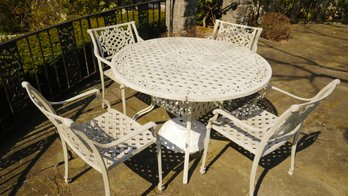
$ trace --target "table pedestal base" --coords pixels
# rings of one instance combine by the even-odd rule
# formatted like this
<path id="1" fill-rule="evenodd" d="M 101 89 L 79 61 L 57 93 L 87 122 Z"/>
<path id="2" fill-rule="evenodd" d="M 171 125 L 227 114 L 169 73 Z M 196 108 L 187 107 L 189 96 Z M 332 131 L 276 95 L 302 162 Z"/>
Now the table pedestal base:
<path id="1" fill-rule="evenodd" d="M 161 144 L 171 151 L 185 153 L 186 140 L 187 132 L 187 122 L 182 118 L 178 117 L 178 118 L 171 119 L 164 123 L 158 133 L 160 137 Z M 189 153 L 191 154 L 199 151 L 203 149 L 203 143 L 205 136 L 205 126 L 200 122 L 196 120 L 192 120 L 192 126 L 190 135 L 189 148 Z"/>

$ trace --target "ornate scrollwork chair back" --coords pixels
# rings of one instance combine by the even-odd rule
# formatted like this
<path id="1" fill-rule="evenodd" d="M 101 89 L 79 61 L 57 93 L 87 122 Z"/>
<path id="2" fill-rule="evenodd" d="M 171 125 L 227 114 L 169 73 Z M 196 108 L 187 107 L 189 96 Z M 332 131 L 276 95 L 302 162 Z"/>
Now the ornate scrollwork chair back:
<path id="1" fill-rule="evenodd" d="M 262 31 L 262 28 L 252 27 L 249 26 L 232 23 L 219 20 L 216 20 L 215 23 L 212 35 L 208 38 L 213 39 L 220 41 L 226 42 L 240 46 L 245 47 L 255 52 L 257 51 L 257 43 Z"/>
<path id="2" fill-rule="evenodd" d="M 104 75 L 108 77 L 114 81 L 120 84 L 123 108 L 123 113 L 127 114 L 126 113 L 125 92 L 125 88 L 117 78 L 111 71 L 110 66 L 112 66 L 111 61 L 112 57 L 123 48 L 128 45 L 143 41 L 143 40 L 139 35 L 134 21 L 129 22 L 115 25 L 90 29 L 87 31 L 91 38 L 94 48 L 94 55 L 96 56 L 100 73 L 102 90 L 102 98 L 105 98 L 105 84 Z M 107 68 L 104 67 L 106 64 Z"/>

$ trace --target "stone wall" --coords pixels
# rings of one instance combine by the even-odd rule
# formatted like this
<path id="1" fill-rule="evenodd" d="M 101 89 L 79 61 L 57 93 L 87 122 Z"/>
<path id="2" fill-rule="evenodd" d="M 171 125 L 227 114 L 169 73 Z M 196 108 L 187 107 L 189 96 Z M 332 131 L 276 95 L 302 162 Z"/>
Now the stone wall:
<path id="1" fill-rule="evenodd" d="M 172 33 L 175 35 L 182 36 L 186 36 L 195 32 L 196 18 L 198 2 L 197 0 L 172 0 L 174 4 L 173 7 L 173 16 L 172 27 L 173 25 Z M 171 7 L 170 0 L 166 0 L 166 24 L 168 28 L 168 31 L 170 31 L 171 22 L 170 19 L 171 11 L 170 13 Z"/>
<path id="2" fill-rule="evenodd" d="M 166 25 L 168 28 L 168 32 L 175 36 L 187 36 L 195 34 L 196 17 L 198 4 L 198 0 L 166 0 Z M 249 14 L 252 8 L 252 0 L 223 0 L 223 8 L 230 6 L 234 2 L 236 2 L 238 6 L 235 10 L 230 9 L 222 16 L 222 20 L 235 23 L 242 24 L 247 24 Z M 172 14 L 172 20 L 170 19 Z"/>
<path id="3" fill-rule="evenodd" d="M 247 24 L 248 20 L 248 17 L 251 11 L 252 7 L 252 0 L 223 0 L 223 5 L 222 7 L 224 8 L 230 5 L 234 2 L 236 2 L 238 5 L 236 9 L 234 10 L 230 9 L 230 10 L 225 13 L 227 14 L 222 15 L 222 20 L 225 21 L 240 24 Z"/>

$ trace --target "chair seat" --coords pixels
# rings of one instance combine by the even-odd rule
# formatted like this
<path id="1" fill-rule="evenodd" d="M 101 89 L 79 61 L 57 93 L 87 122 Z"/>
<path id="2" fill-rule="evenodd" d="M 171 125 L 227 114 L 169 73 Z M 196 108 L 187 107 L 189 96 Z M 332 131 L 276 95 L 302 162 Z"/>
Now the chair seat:
<path id="1" fill-rule="evenodd" d="M 108 77 L 119 84 L 121 83 L 114 75 L 111 69 L 107 69 L 109 70 L 104 71 L 104 75 Z"/>
<path id="2" fill-rule="evenodd" d="M 137 128 L 141 127 L 141 125 L 127 116 L 115 110 L 111 109 L 109 111 L 101 115 L 86 123 L 78 125 L 75 129 L 81 130 L 86 134 L 89 139 L 96 141 L 100 143 L 109 143 L 116 140 L 124 137 L 131 133 Z M 153 135 L 151 131 L 145 129 L 145 131 L 128 140 L 121 144 L 114 147 L 105 149 L 103 148 L 99 148 L 101 154 L 104 160 L 106 167 L 108 168 L 126 160 L 139 152 L 143 149 L 154 143 L 155 143 L 156 139 Z M 88 152 L 82 152 L 85 150 L 81 149 L 82 150 L 81 154 L 86 158 L 93 164 L 97 164 L 97 158 L 94 156 L 90 156 Z"/>
<path id="3" fill-rule="evenodd" d="M 275 122 L 278 117 L 271 113 L 261 107 L 256 106 L 249 107 L 245 105 L 231 112 L 230 113 L 234 116 L 248 125 L 260 129 L 259 133 L 245 128 L 236 126 L 231 120 L 223 116 L 219 117 L 216 122 L 212 122 L 212 128 L 223 135 L 242 147 L 255 154 L 257 147 L 266 131 L 268 130 L 267 127 L 271 126 Z M 270 144 L 266 150 L 270 148 L 272 144 Z"/>

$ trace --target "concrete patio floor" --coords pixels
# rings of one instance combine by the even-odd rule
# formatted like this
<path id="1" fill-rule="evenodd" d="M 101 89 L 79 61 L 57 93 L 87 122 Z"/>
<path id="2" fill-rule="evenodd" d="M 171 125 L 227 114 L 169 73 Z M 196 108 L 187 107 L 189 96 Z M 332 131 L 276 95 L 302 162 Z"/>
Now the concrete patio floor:
<path id="1" fill-rule="evenodd" d="M 330 97 L 322 103 L 307 120 L 303 128 L 297 154 L 295 172 L 292 177 L 287 174 L 290 164 L 290 145 L 284 145 L 281 149 L 262 159 L 258 169 L 257 195 L 348 195 L 348 49 L 348 27 L 341 25 L 322 25 L 309 24 L 305 25 L 292 25 L 291 40 L 279 43 L 260 39 L 258 52 L 271 64 L 273 71 L 272 84 L 303 97 L 310 97 L 335 77 L 341 79 L 341 83 Z M 64 169 L 62 148 L 54 128 L 42 114 L 35 109 L 19 122 L 11 131 L 8 138 L 1 138 L 0 183 L 0 195 L 104 195 L 104 189 L 101 175 L 76 156 L 70 162 L 70 173 L 73 180 L 70 184 L 65 184 L 63 177 Z M 164 149 L 163 165 L 166 189 L 161 192 L 157 190 L 157 166 L 155 148 L 152 146 L 132 159 L 112 169 L 109 173 L 112 195 L 247 195 L 252 161 L 252 156 L 233 143 L 214 133 L 211 141 L 207 160 L 209 169 L 205 175 L 200 175 L 201 153 L 191 155 L 189 184 L 182 184 L 183 170 L 183 156 Z M 72 110 L 60 109 L 63 114 L 82 122 L 104 111 L 97 100 L 89 99 L 89 101 L 68 107 Z M 127 94 L 128 115 L 132 116 L 137 111 L 147 106 L 148 97 L 128 89 Z M 272 91 L 267 97 L 280 114 L 295 101 Z M 169 114 L 160 107 L 139 119 L 140 124 L 153 120 L 160 125 L 169 118 Z M 114 83 L 108 82 L 107 99 L 111 101 L 114 108 L 121 110 L 118 85 Z M 98 79 L 92 79 L 66 98 L 90 88 L 100 88 Z"/>

